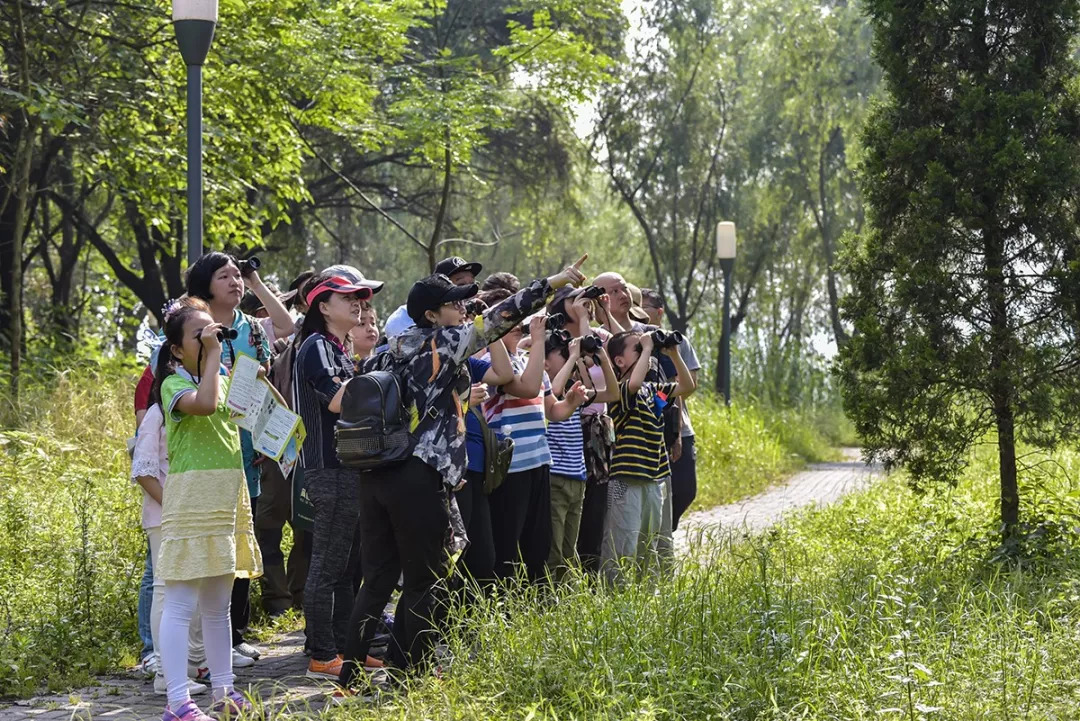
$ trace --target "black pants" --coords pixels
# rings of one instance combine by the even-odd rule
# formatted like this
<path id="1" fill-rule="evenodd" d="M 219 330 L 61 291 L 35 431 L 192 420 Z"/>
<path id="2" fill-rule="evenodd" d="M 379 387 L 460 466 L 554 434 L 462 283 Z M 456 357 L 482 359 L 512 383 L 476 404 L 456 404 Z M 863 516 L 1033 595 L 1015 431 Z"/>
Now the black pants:
<path id="1" fill-rule="evenodd" d="M 488 498 L 489 502 L 495 553 L 495 576 L 502 579 L 514 576 L 514 564 L 521 561 L 525 566 L 529 579 L 534 581 L 545 577 L 545 566 L 551 544 L 551 522 L 549 465 L 509 474 L 503 482 Z"/>
<path id="2" fill-rule="evenodd" d="M 696 448 L 694 436 L 687 436 L 682 438 L 682 453 L 679 460 L 671 464 L 672 484 L 672 520 L 673 530 L 677 529 L 679 520 L 692 503 L 696 496 L 697 487 L 696 464 Z"/>
<path id="3" fill-rule="evenodd" d="M 582 515 L 577 545 L 577 549 L 583 568 L 593 572 L 598 572 L 600 567 L 601 546 L 603 538 L 603 530 L 607 509 L 607 499 L 608 483 L 587 483 L 583 502 Z"/>
<path id="4" fill-rule="evenodd" d="M 445 578 L 448 560 L 445 543 L 449 527 L 447 500 L 441 476 L 431 466 L 412 456 L 404 464 L 363 474 L 359 485 L 363 583 L 357 595 L 349 622 L 344 664 L 340 681 L 345 686 L 351 686 L 361 670 L 379 621 L 399 578 L 403 576 L 402 592 L 396 609 L 389 655 L 390 662 L 403 669 L 424 662 L 434 644 L 435 629 L 438 625 L 437 611 L 443 607 L 435 599 L 436 585 Z"/>
<path id="5" fill-rule="evenodd" d="M 238 578 L 234 580 L 231 596 L 230 608 L 232 643 L 234 647 L 244 642 L 242 631 L 246 630 L 250 620 L 250 579 L 246 578 L 242 579 Z M 250 499 L 253 518 L 257 510 L 258 496 Z"/>
<path id="6" fill-rule="evenodd" d="M 495 550 L 492 532 L 492 522 L 488 496 L 484 491 L 484 473 L 475 471 L 466 471 L 465 477 L 467 482 L 463 490 L 454 493 L 470 543 L 463 559 L 464 570 L 468 577 L 482 585 L 486 585 L 494 580 Z"/>
<path id="7" fill-rule="evenodd" d="M 305 469 L 308 494 L 315 510 L 312 553 L 304 596 L 306 623 L 313 659 L 324 662 L 334 660 L 346 642 L 353 599 L 352 579 L 349 571 L 358 521 L 360 473 L 354 469 Z"/>

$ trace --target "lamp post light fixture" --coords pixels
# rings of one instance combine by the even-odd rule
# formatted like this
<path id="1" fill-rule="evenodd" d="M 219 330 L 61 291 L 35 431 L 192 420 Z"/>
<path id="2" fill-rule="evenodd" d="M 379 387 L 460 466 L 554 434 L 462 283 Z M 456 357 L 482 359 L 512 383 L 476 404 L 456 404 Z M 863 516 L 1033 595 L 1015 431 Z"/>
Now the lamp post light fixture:
<path id="1" fill-rule="evenodd" d="M 721 349 L 721 356 L 722 390 L 726 405 L 730 405 L 731 395 L 731 374 L 730 351 L 731 321 L 730 309 L 732 278 L 736 253 L 736 228 L 734 223 L 729 221 L 722 221 L 717 224 L 716 246 L 718 259 L 724 275 L 724 292 Z"/>
<path id="2" fill-rule="evenodd" d="M 172 0 L 172 13 L 174 29 L 181 54 L 187 67 L 187 139 L 188 267 L 192 265 L 202 256 L 203 220 L 202 150 L 202 67 L 211 45 L 218 16 L 218 0 Z"/>

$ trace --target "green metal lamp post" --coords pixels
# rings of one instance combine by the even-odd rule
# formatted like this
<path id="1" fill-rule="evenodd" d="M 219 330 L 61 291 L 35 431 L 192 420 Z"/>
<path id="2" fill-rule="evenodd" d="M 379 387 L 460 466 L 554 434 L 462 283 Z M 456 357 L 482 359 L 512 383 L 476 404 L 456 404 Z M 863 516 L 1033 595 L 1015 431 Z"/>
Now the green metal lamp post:
<path id="1" fill-rule="evenodd" d="M 218 16 L 218 0 L 173 0 L 172 6 L 173 24 L 181 54 L 187 67 L 187 137 L 188 267 L 192 265 L 202 256 L 203 248 L 202 118 L 202 69 L 213 39 Z"/>
<path id="2" fill-rule="evenodd" d="M 717 254 L 724 277 L 724 293 L 721 350 L 721 357 L 723 385 L 722 389 L 726 404 L 730 406 L 731 396 L 731 374 L 730 351 L 731 322 L 730 309 L 732 278 L 736 253 L 736 228 L 734 222 L 722 221 L 717 224 L 717 235 L 716 240 Z"/>

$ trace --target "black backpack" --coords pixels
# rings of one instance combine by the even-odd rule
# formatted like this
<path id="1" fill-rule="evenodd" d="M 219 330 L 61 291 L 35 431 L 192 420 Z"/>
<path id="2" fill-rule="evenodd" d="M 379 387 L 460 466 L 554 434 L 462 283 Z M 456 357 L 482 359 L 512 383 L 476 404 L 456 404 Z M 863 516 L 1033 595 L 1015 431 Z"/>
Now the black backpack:
<path id="1" fill-rule="evenodd" d="M 412 455 L 416 442 L 412 429 L 412 414 L 406 404 L 405 387 L 399 375 L 391 371 L 373 371 L 349 380 L 342 398 L 341 413 L 335 429 L 337 457 L 343 466 L 364 470 L 370 470 L 403 462 Z"/>

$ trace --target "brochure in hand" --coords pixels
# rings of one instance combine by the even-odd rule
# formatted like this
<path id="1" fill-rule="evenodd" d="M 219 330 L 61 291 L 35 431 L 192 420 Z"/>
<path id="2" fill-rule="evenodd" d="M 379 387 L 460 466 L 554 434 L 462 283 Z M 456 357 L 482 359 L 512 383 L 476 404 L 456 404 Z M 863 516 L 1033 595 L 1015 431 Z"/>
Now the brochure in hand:
<path id="1" fill-rule="evenodd" d="M 231 420 L 239 426 L 251 432 L 256 451 L 278 462 L 283 474 L 288 477 L 297 461 L 298 450 L 302 445 L 306 432 L 301 418 L 290 410 L 284 400 L 260 373 L 261 367 L 257 361 L 247 355 L 239 355 L 232 369 L 226 403 L 232 414 Z"/>

